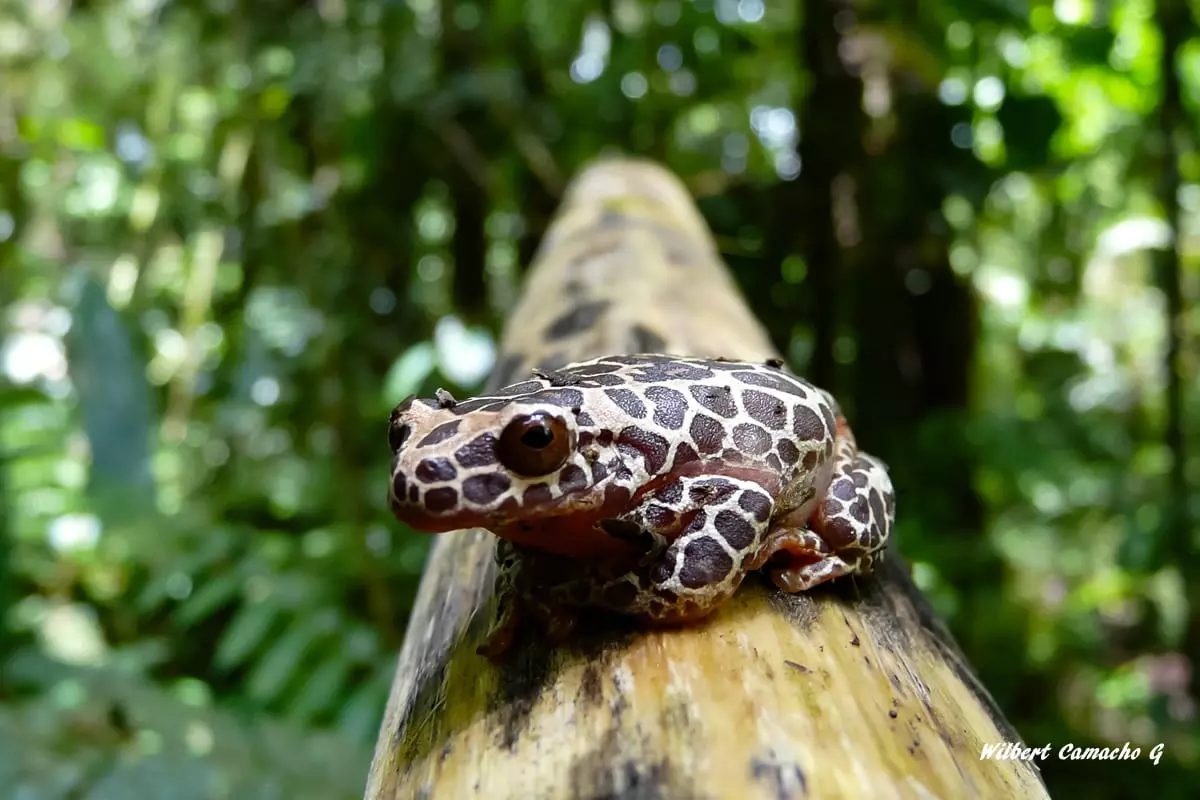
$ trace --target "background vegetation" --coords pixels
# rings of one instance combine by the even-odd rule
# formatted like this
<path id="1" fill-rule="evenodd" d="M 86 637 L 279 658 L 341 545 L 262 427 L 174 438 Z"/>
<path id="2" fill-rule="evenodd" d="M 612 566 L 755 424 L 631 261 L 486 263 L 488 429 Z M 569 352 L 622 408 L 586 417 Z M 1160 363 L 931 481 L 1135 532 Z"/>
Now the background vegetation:
<path id="1" fill-rule="evenodd" d="M 861 440 L 890 463 L 900 491 L 900 546 L 992 693 L 1030 744 L 1166 743 L 1162 765 L 1045 761 L 1042 773 L 1059 797 L 1184 796 L 1198 784 L 1200 656 L 1200 444 L 1196 299 L 1200 291 L 1200 54 L 1195 5 L 1181 0 L 991 0 L 882 3 L 877 0 L 404 0 L 206 0 L 43 0 L 0 3 L 0 389 L 0 796 L 29 798 L 358 797 L 429 539 L 398 526 L 384 509 L 385 415 L 404 394 L 444 385 L 461 396 L 478 387 L 492 362 L 494 335 L 568 178 L 609 147 L 662 159 L 692 186 L 746 295 L 797 368 L 843 397 Z"/>

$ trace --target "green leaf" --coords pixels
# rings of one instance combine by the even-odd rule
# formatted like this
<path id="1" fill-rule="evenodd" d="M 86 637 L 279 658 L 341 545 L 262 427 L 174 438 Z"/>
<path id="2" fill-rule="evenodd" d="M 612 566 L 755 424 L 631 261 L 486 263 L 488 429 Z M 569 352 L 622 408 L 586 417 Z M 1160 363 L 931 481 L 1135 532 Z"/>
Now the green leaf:
<path id="1" fill-rule="evenodd" d="M 4 391 L 0 393 L 0 407 L 9 410 L 14 410 L 26 405 L 33 405 L 52 402 L 50 397 L 43 392 L 31 387 L 15 386 L 5 386 Z"/>
<path id="2" fill-rule="evenodd" d="M 251 697 L 265 703 L 274 702 L 295 676 L 305 655 L 314 642 L 329 635 L 331 628 L 328 614 L 299 616 L 273 644 L 248 676 L 246 690 Z"/>
<path id="3" fill-rule="evenodd" d="M 280 612 L 279 606 L 269 599 L 244 605 L 237 613 L 222 637 L 216 652 L 214 662 L 218 669 L 227 670 L 235 668 L 245 661 L 248 656 L 263 645 Z"/>
<path id="4" fill-rule="evenodd" d="M 1004 130 L 1006 153 L 1005 168 L 1012 171 L 1021 171 L 1035 169 L 1047 163 L 1050 157 L 1051 142 L 1063 119 L 1056 102 L 1043 96 L 1028 96 L 1008 94 L 995 115 Z"/>
<path id="5" fill-rule="evenodd" d="M 176 556 L 168 567 L 164 567 L 152 573 L 152 577 L 136 599 L 135 606 L 143 613 L 149 613 L 156 609 L 169 597 L 171 584 L 181 575 L 194 579 L 198 584 L 202 581 L 196 578 L 207 568 L 225 559 L 229 558 L 236 542 L 231 532 L 224 529 L 218 529 L 206 533 L 195 552 Z"/>
<path id="6" fill-rule="evenodd" d="M 395 667 L 394 660 L 389 658 L 384 660 L 368 680 L 362 682 L 345 702 L 338 719 L 338 727 L 356 736 L 367 738 L 373 736 L 378 727 L 383 705 L 386 701 Z"/>
<path id="7" fill-rule="evenodd" d="M 176 626 L 185 629 L 192 627 L 210 616 L 217 610 L 233 600 L 242 590 L 243 576 L 236 571 L 230 571 L 215 576 L 207 580 L 184 601 L 173 614 L 173 621 Z"/>
<path id="8" fill-rule="evenodd" d="M 295 698 L 289 705 L 287 714 L 296 723 L 309 723 L 319 714 L 324 711 L 334 702 L 340 700 L 340 693 L 350 671 L 352 661 L 344 656 L 344 648 L 338 648 L 328 655 L 303 684 L 299 689 Z"/>
<path id="9" fill-rule="evenodd" d="M 155 797 L 164 800 L 204 800 L 214 796 L 217 785 L 215 767 L 199 759 L 167 755 L 161 755 L 157 757 L 116 763 L 113 769 L 96 782 L 86 796 L 88 800 L 125 800 L 138 797 Z"/>
<path id="10" fill-rule="evenodd" d="M 78 118 L 71 118 L 60 121 L 56 134 L 59 144 L 69 148 L 85 151 L 98 151 L 104 148 L 105 138 L 103 127 L 89 120 Z"/>
<path id="11" fill-rule="evenodd" d="M 143 359 L 136 353 L 131 335 L 122 317 L 109 305 L 103 286 L 92 275 L 86 275 L 82 280 L 70 330 L 66 338 L 69 374 L 79 398 L 85 432 L 90 443 L 92 463 L 89 491 L 101 517 L 107 523 L 132 520 L 153 510 L 155 484 L 151 466 L 152 438 L 156 421 Z"/>

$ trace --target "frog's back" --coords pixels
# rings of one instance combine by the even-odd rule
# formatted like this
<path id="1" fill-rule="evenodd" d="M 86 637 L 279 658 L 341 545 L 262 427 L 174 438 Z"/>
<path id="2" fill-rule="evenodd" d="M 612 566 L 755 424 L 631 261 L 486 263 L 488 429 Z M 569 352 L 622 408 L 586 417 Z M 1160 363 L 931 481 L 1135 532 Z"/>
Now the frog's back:
<path id="1" fill-rule="evenodd" d="M 611 438 L 626 457 L 642 456 L 648 474 L 671 473 L 694 461 L 758 467 L 778 476 L 785 486 L 797 471 L 810 470 L 830 455 L 835 431 L 835 409 L 829 396 L 801 378 L 784 371 L 776 361 L 767 364 L 726 360 L 706 360 L 657 355 L 629 355 L 607 357 L 541 373 L 541 380 L 510 386 L 495 394 L 513 397 L 553 393 L 568 406 L 579 408 L 580 445 Z"/>

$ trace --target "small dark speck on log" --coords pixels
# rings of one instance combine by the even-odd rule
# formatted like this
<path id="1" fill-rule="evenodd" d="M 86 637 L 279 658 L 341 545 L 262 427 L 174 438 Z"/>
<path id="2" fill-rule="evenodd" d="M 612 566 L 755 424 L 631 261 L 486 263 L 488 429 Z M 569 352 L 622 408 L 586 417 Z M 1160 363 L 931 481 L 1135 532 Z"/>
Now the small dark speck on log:
<path id="1" fill-rule="evenodd" d="M 890 718 L 894 719 L 898 717 L 898 712 L 894 709 L 890 710 L 889 710 L 888 714 Z"/>
<path id="2" fill-rule="evenodd" d="M 860 646 L 860 641 L 858 635 L 854 634 L 852 640 L 851 638 L 850 644 L 855 647 Z"/>
<path id="3" fill-rule="evenodd" d="M 812 671 L 805 666 L 801 664 L 794 662 L 790 660 L 784 660 L 786 665 L 803 673 L 808 673 Z"/>
<path id="4" fill-rule="evenodd" d="M 773 751 L 765 758 L 756 758 L 751 762 L 750 769 L 752 777 L 757 781 L 764 783 L 769 787 L 770 794 L 777 798 L 794 798 L 808 795 L 807 778 L 799 764 L 783 762 L 782 763 Z"/>

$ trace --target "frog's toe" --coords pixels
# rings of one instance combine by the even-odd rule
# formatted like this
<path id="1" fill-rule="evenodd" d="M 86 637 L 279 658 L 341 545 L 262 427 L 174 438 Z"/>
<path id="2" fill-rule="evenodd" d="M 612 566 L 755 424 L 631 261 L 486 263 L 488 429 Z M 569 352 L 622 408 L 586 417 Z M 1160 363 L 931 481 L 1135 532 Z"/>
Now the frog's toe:
<path id="1" fill-rule="evenodd" d="M 476 653 L 493 661 L 500 661 L 510 648 L 521 623 L 521 617 L 519 605 L 515 598 L 501 598 L 495 619 L 483 643 L 477 647 Z"/>
<path id="2" fill-rule="evenodd" d="M 756 560 L 757 564 L 764 565 L 776 586 L 785 592 L 794 593 L 805 591 L 825 582 L 851 574 L 864 574 L 870 571 L 876 558 L 872 553 L 842 554 L 834 552 L 824 538 L 814 531 L 806 528 L 790 528 L 772 532 Z"/>
<path id="3" fill-rule="evenodd" d="M 778 588 L 789 593 L 796 593 L 808 590 L 820 584 L 848 575 L 861 573 L 863 570 L 857 561 L 848 561 L 836 555 L 828 555 L 813 563 L 772 568 L 770 572 L 772 580 Z"/>

